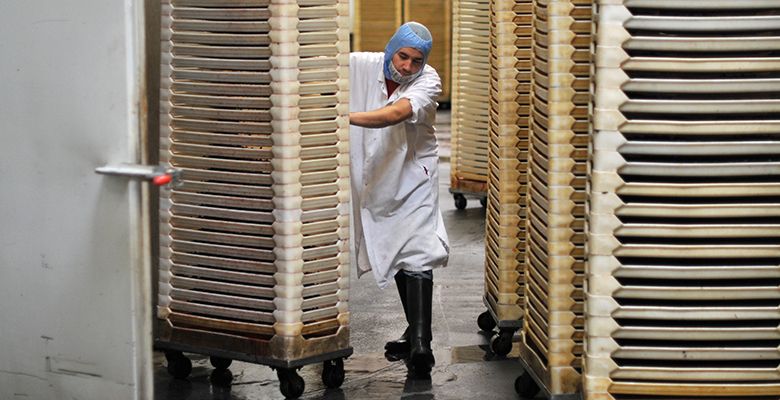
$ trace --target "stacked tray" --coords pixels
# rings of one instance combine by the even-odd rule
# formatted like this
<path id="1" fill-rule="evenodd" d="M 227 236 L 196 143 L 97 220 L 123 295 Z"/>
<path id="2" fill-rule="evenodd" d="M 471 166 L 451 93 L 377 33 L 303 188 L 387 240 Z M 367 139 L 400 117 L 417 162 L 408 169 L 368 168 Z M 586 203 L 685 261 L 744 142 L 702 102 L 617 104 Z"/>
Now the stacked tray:
<path id="1" fill-rule="evenodd" d="M 530 72 L 531 24 L 532 12 L 531 1 L 490 1 L 490 56 L 488 166 L 488 189 L 486 221 L 485 303 L 489 311 L 479 317 L 480 326 L 489 331 L 496 325 L 500 328 L 499 335 L 492 342 L 493 351 L 500 354 L 510 351 L 514 332 L 520 328 L 523 315 L 523 299 L 524 289 L 523 268 L 525 249 L 525 196 L 527 189 L 527 163 Z"/>
<path id="2" fill-rule="evenodd" d="M 348 212 L 349 190 L 348 167 L 348 4 L 346 0 L 302 0 L 295 4 L 276 5 L 263 0 L 172 0 L 163 4 L 163 43 L 161 161 L 182 170 L 183 185 L 162 194 L 158 314 L 160 328 L 157 343 L 162 347 L 215 355 L 287 368 L 318 360 L 349 355 L 348 308 Z M 295 383 L 295 376 L 283 379 Z"/>
<path id="3" fill-rule="evenodd" d="M 521 358 L 534 380 L 548 396 L 573 394 L 580 390 L 580 377 L 584 330 L 584 304 L 586 188 L 589 138 L 590 58 L 592 4 L 590 0 L 535 0 L 534 5 L 534 28 L 529 161 L 526 264 L 525 269 L 525 312 Z M 530 377 L 526 376 L 520 386 L 532 388 Z"/>
<path id="4" fill-rule="evenodd" d="M 394 0 L 381 2 L 366 0 L 354 0 L 354 7 L 353 30 L 353 51 L 379 52 L 383 52 L 388 41 L 403 22 L 402 15 L 402 0 Z"/>
<path id="5" fill-rule="evenodd" d="M 426 26 L 429 30 L 433 38 L 433 46 L 428 57 L 428 62 L 438 73 L 441 79 L 442 91 L 437 102 L 450 102 L 452 50 L 452 0 L 403 0 L 403 18 L 404 22 L 416 21 Z"/>
<path id="6" fill-rule="evenodd" d="M 586 370 L 585 384 L 589 399 L 744 399 L 748 398 L 777 399 L 780 395 L 780 203 L 780 47 L 780 4 L 769 0 L 715 1 L 625 1 L 601 1 L 596 57 L 598 61 L 593 167 Z"/>
<path id="7" fill-rule="evenodd" d="M 486 190 L 488 158 L 488 111 L 489 103 L 484 100 L 489 96 L 490 50 L 490 20 L 488 0 L 454 0 L 453 5 L 453 40 L 452 63 L 453 84 L 451 99 L 452 110 L 451 121 L 452 144 L 451 163 L 451 192 L 456 193 L 484 194 Z M 456 196 L 456 203 L 460 196 Z"/>
<path id="8" fill-rule="evenodd" d="M 387 43 L 400 25 L 406 22 L 414 21 L 424 24 L 431 32 L 434 44 L 428 59 L 428 63 L 437 70 L 442 82 L 442 92 L 437 101 L 442 102 L 450 102 L 450 80 L 452 14 L 451 5 L 452 0 L 393 0 L 386 2 L 382 2 L 363 0 L 354 0 L 353 37 L 354 51 L 364 51 L 383 52 Z"/>

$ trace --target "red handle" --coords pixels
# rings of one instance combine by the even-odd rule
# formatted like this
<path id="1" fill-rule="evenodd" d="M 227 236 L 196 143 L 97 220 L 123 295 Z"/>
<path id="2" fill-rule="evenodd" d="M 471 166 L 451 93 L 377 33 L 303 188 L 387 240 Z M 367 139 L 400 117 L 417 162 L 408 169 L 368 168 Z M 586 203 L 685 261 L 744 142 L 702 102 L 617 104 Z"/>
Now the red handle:
<path id="1" fill-rule="evenodd" d="M 165 174 L 156 176 L 152 179 L 152 183 L 157 186 L 162 186 L 167 184 L 171 182 L 172 180 L 172 175 L 170 174 Z"/>

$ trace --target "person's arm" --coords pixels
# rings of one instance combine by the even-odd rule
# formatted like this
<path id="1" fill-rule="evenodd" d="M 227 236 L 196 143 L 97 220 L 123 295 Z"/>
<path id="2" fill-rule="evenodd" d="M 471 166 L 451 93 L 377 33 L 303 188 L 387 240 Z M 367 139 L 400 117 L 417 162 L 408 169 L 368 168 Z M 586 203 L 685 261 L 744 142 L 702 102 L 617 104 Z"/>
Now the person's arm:
<path id="1" fill-rule="evenodd" d="M 349 112 L 350 124 L 367 128 L 382 128 L 400 123 L 410 118 L 413 113 L 410 101 L 406 98 L 402 98 L 394 103 L 376 110 L 363 112 Z"/>

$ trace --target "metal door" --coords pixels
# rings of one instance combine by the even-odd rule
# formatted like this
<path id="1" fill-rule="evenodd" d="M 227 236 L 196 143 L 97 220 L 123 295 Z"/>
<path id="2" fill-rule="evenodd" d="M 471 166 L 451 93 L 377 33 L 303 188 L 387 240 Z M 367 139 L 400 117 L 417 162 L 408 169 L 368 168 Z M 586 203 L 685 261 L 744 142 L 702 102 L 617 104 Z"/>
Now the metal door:
<path id="1" fill-rule="evenodd" d="M 143 72 L 143 2 L 139 0 L 88 0 L 76 1 L 0 1 L 0 154 L 0 399 L 151 399 L 151 320 L 148 239 L 149 220 L 142 182 L 94 173 L 95 168 L 109 164 L 140 163 L 145 112 Z"/>

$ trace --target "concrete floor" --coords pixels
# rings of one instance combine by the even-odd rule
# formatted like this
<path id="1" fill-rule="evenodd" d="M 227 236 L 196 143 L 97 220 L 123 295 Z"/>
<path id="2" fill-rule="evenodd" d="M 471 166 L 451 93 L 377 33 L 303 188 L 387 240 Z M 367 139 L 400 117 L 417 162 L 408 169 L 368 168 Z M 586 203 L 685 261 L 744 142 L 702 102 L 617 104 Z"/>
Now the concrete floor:
<path id="1" fill-rule="evenodd" d="M 451 252 L 449 266 L 434 273 L 433 346 L 437 363 L 430 381 L 411 380 L 406 378 L 406 368 L 402 362 L 387 362 L 383 355 L 384 342 L 399 337 L 406 325 L 395 286 L 380 291 L 370 273 L 357 280 L 353 273 L 350 292 L 351 342 L 355 354 L 345 361 L 346 380 L 340 389 L 327 391 L 320 379 L 321 365 L 309 365 L 299 371 L 307 386 L 301 399 L 355 400 L 374 399 L 434 400 L 487 399 L 519 399 L 514 390 L 514 380 L 523 371 L 514 351 L 507 357 L 495 356 L 489 349 L 489 335 L 479 331 L 476 322 L 477 316 L 485 310 L 483 303 L 484 223 L 485 212 L 476 199 L 471 199 L 466 210 L 456 210 L 449 190 L 449 164 L 444 156 L 440 165 L 440 204 L 450 240 Z M 232 384 L 226 387 L 211 384 L 209 378 L 212 369 L 206 357 L 190 354 L 194 367 L 188 380 L 174 380 L 165 371 L 165 360 L 161 353 L 155 353 L 155 399 L 162 400 L 234 399 L 239 400 L 282 399 L 276 374 L 268 367 L 234 361 L 230 369 L 233 374 Z M 440 123 L 449 123 L 449 114 L 440 117 Z M 449 150 L 448 137 L 443 137 L 444 147 Z"/>

